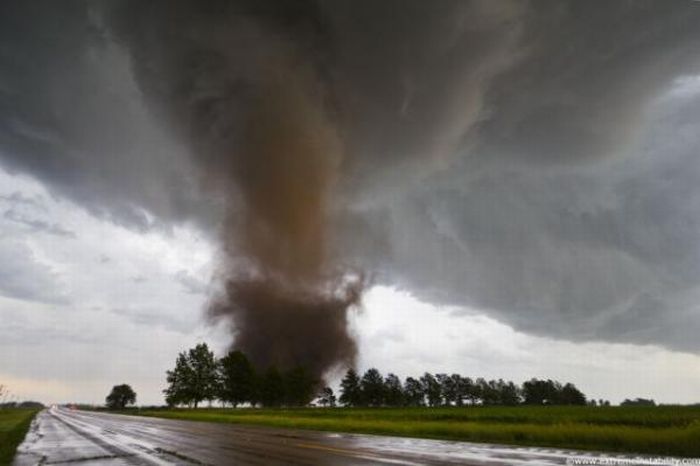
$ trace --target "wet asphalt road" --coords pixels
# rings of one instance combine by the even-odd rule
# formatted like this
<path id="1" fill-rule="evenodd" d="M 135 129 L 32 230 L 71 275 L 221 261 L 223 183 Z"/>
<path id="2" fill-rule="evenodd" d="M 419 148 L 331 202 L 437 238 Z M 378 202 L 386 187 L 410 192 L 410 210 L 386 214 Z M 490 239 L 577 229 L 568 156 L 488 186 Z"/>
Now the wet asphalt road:
<path id="1" fill-rule="evenodd" d="M 190 465 L 194 464 L 223 465 L 445 465 L 453 464 L 474 465 L 549 465 L 573 464 L 572 459 L 630 458 L 619 456 L 605 456 L 552 449 L 511 447 L 461 442 L 438 441 L 365 435 L 342 434 L 149 418 L 51 408 L 40 412 L 19 451 L 13 466 L 61 464 L 117 466 L 126 465 Z M 653 464 L 644 461 L 623 464 Z"/>

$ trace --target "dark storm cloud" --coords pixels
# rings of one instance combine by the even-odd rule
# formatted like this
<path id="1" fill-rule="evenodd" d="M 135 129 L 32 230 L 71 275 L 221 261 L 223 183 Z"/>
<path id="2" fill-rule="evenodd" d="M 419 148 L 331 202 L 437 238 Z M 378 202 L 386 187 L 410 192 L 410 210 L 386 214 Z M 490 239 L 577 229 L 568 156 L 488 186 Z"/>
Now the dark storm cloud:
<path id="1" fill-rule="evenodd" d="M 94 3 L 4 2 L 0 16 L 0 157 L 5 168 L 30 173 L 95 213 L 139 228 L 194 218 L 207 227 L 223 223 L 235 230 L 234 240 L 223 240 L 227 251 L 283 276 L 298 266 L 311 275 L 331 264 L 342 271 L 348 263 L 381 282 L 396 284 L 433 301 L 476 306 L 524 330 L 561 338 L 649 343 L 696 351 L 698 276 L 700 265 L 700 166 L 697 162 L 698 93 L 667 94 L 678 78 L 698 73 L 700 5 L 691 1 L 486 1 L 405 1 L 255 2 L 128 2 Z M 289 202 L 293 229 L 260 243 L 246 243 L 240 222 L 285 232 L 270 213 L 281 193 Z M 271 248 L 281 237 L 304 252 L 292 259 Z M 293 162 L 279 158 L 246 157 L 239 155 L 287 151 Z M 300 187 L 308 188 L 316 209 L 295 200 Z M 288 293 L 273 286 L 270 301 Z M 301 143 L 315 138 L 320 142 L 310 150 Z M 255 138 L 249 132 L 251 125 L 261 130 Z M 279 191 L 267 190 L 273 179 Z"/>
<path id="2" fill-rule="evenodd" d="M 627 156 L 596 163 L 536 171 L 519 166 L 490 167 L 469 175 L 469 182 L 456 181 L 454 176 L 439 179 L 393 206 L 390 221 L 383 221 L 393 248 L 380 265 L 408 289 L 421 289 L 425 296 L 438 302 L 467 303 L 490 312 L 528 332 L 579 340 L 593 339 L 642 343 L 660 343 L 673 348 L 694 351 L 700 350 L 693 334 L 700 330 L 698 277 L 700 272 L 700 203 L 697 123 L 700 86 L 694 96 L 666 97 L 652 105 L 644 135 Z"/>
<path id="3" fill-rule="evenodd" d="M 10 1 L 0 4 L 0 150 L 3 167 L 7 170 L 26 172 L 44 181 L 52 191 L 78 202 L 94 214 L 143 231 L 158 224 L 146 212 L 168 220 L 189 218 L 197 207 L 190 188 L 186 160 L 181 149 L 164 138 L 140 102 L 138 90 L 129 74 L 126 56 L 107 40 L 94 8 L 99 5 L 70 0 L 61 4 L 44 1 Z"/>
<path id="4" fill-rule="evenodd" d="M 698 65 L 693 55 L 700 43 L 696 25 L 700 13 L 697 5 L 689 0 L 661 2 L 645 1 L 579 2 L 532 2 L 537 6 L 528 17 L 529 28 L 522 38 L 529 50 L 528 59 L 523 60 L 498 78 L 490 95 L 491 117 L 486 118 L 479 131 L 484 153 L 504 156 L 530 163 L 534 160 L 549 162 L 578 162 L 590 158 L 614 155 L 634 136 L 647 105 L 670 80 L 681 74 L 697 72 Z"/>

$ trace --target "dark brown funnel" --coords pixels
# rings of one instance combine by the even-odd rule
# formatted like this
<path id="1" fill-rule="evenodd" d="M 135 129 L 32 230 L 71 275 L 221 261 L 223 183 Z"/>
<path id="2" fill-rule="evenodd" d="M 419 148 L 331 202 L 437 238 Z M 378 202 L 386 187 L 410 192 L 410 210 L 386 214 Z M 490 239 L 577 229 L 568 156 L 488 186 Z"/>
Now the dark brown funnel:
<path id="1" fill-rule="evenodd" d="M 277 364 L 281 370 L 303 364 L 319 378 L 336 363 L 352 363 L 357 349 L 346 328 L 346 310 L 359 302 L 363 280 L 353 280 L 331 251 L 338 250 L 329 225 L 334 195 L 344 156 L 344 144 L 335 121 L 326 58 L 329 41 L 318 7 L 314 2 L 215 2 L 171 1 L 147 3 L 125 3 L 117 30 L 130 51 L 136 77 L 154 109 L 178 135 L 185 137 L 206 190 L 223 204 L 219 277 L 225 291 L 210 305 L 209 316 L 230 322 L 235 336 L 234 346 L 245 350 L 257 365 Z"/>

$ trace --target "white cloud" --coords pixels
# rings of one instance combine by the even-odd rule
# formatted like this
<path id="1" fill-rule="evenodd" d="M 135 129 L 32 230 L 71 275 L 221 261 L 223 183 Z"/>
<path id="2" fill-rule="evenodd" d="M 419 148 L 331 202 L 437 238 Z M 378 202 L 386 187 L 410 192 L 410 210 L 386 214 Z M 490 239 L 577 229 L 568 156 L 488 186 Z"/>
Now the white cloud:
<path id="1" fill-rule="evenodd" d="M 60 276 L 50 265 L 42 262 L 27 244 L 19 239 L 9 238 L 3 234 L 0 244 L 0 289 L 0 295 L 32 301 L 60 303 L 66 301 L 66 297 L 60 283 Z"/>

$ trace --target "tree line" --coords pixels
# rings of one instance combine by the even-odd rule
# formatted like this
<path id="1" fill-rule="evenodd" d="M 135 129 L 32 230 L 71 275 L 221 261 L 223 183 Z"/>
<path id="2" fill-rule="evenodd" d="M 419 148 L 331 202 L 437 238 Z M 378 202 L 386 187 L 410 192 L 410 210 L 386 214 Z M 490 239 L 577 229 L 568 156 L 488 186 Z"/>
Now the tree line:
<path id="1" fill-rule="evenodd" d="M 656 406 L 656 402 L 652 399 L 638 398 L 634 398 L 636 399 L 626 399 L 619 405 L 624 406 Z"/>
<path id="2" fill-rule="evenodd" d="M 235 349 L 218 360 L 206 344 L 202 343 L 178 355 L 174 369 L 167 371 L 167 387 L 164 391 L 166 403 L 170 406 L 197 406 L 204 401 L 212 402 L 216 400 L 234 407 L 244 404 L 272 407 L 309 405 L 315 398 L 321 406 L 336 406 L 337 402 L 345 406 L 360 407 L 497 405 L 586 405 L 586 396 L 571 383 L 562 384 L 552 380 L 533 379 L 518 385 L 510 381 L 474 379 L 457 374 L 425 374 L 419 377 L 408 377 L 403 381 L 392 372 L 384 376 L 374 367 L 360 375 L 353 369 L 348 370 L 341 382 L 340 394 L 337 398 L 331 388 L 323 386 L 302 366 L 283 371 L 273 366 L 261 371 L 256 369 L 244 353 Z"/>
<path id="3" fill-rule="evenodd" d="M 12 394 L 8 388 L 4 384 L 0 384 L 0 409 L 17 408 L 25 408 L 40 409 L 44 407 L 42 403 L 34 401 L 28 400 L 24 401 L 20 401 L 18 395 Z"/>
<path id="4" fill-rule="evenodd" d="M 341 383 L 340 403 L 346 406 L 362 406 L 366 407 L 387 406 L 427 406 L 504 405 L 510 406 L 519 404 L 538 405 L 586 405 L 586 396 L 571 383 L 563 384 L 555 381 L 532 379 L 519 386 L 510 381 L 496 380 L 474 379 L 457 374 L 436 374 L 426 373 L 420 377 L 408 377 L 402 382 L 400 378 L 390 372 L 385 378 L 376 368 L 368 369 L 361 377 L 354 369 L 348 370 Z"/>
<path id="5" fill-rule="evenodd" d="M 10 402 L 4 402 L 0 403 L 0 409 L 12 408 L 31 409 L 41 409 L 45 407 L 43 403 L 36 401 L 14 401 Z"/>

